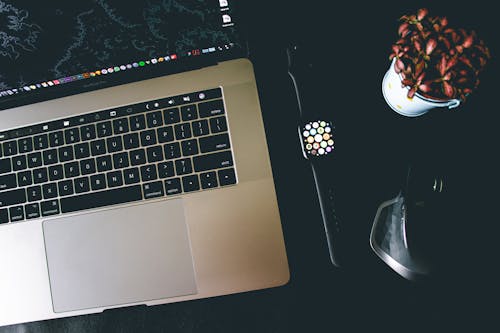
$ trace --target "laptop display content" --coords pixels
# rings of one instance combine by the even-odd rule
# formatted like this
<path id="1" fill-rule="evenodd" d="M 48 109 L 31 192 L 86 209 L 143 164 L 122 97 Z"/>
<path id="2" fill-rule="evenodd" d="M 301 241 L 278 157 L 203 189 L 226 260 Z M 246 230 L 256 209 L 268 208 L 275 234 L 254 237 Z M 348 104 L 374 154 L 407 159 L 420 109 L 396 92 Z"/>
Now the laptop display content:
<path id="1" fill-rule="evenodd" d="M 216 296 L 284 285 L 290 277 L 269 155 L 252 63 L 245 57 L 244 44 L 236 28 L 237 17 L 231 0 L 145 0 L 132 3 L 114 0 L 101 0 L 77 3 L 59 0 L 48 3 L 33 2 L 22 4 L 8 0 L 0 1 L 0 195 L 0 326 L 98 312 L 113 308 L 138 304 L 155 305 Z"/>
<path id="2" fill-rule="evenodd" d="M 144 0 L 131 2 L 103 0 L 80 2 L 70 2 L 62 0 L 52 0 L 49 4 L 35 1 L 20 4 L 6 0 L 0 0 L 0 59 L 2 65 L 0 71 L 0 110 L 37 101 L 90 90 L 183 70 L 203 64 L 233 57 L 241 52 L 242 43 L 235 26 L 235 13 L 228 0 L 211 0 L 207 1 L 191 0 Z"/>

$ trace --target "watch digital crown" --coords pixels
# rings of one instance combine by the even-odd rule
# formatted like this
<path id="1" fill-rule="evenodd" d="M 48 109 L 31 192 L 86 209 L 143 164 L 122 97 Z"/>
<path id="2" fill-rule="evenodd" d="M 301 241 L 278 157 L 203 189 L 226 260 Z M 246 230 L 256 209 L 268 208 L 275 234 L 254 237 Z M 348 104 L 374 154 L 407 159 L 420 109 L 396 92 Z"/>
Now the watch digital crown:
<path id="1" fill-rule="evenodd" d="M 316 157 L 323 157 L 333 152 L 335 144 L 333 134 L 334 129 L 331 122 L 320 120 L 305 123 L 299 130 L 304 154 L 305 158 Z"/>

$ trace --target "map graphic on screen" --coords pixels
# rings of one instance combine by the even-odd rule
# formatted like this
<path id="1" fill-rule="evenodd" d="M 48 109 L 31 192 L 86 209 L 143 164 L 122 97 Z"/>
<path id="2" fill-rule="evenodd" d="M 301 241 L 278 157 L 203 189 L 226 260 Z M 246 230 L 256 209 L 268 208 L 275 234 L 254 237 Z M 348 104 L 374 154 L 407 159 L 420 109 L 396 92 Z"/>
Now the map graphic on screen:
<path id="1" fill-rule="evenodd" d="M 239 42 L 232 18 L 232 11 L 227 0 L 149 0 L 145 1 L 101 0 L 74 1 L 60 0 L 23 2 L 6 0 L 0 0 L 0 91 L 2 96 L 7 97 L 15 93 L 30 91 L 67 82 L 153 64 L 182 57 L 220 51 Z"/>

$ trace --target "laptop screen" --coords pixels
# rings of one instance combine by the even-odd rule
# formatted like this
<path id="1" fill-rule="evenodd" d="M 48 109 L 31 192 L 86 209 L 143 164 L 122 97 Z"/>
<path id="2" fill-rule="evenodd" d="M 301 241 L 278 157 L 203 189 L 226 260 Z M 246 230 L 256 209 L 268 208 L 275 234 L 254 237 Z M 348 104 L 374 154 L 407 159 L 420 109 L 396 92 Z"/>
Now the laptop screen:
<path id="1" fill-rule="evenodd" d="M 35 102 L 181 71 L 194 67 L 198 67 L 243 54 L 243 46 L 235 26 L 235 10 L 231 0 L 146 0 L 134 1 L 112 0 L 77 1 L 60 0 L 19 2 L 8 0 L 0 0 L 0 109 L 23 105 Z"/>

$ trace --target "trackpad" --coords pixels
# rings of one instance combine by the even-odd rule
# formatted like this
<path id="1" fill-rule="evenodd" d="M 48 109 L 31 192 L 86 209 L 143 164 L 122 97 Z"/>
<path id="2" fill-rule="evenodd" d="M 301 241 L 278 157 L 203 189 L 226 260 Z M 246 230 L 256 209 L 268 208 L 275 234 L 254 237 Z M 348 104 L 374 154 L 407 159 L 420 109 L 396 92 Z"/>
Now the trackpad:
<path id="1" fill-rule="evenodd" d="M 193 294 L 197 292 L 194 270 L 182 200 L 178 199 L 89 213 L 71 217 L 65 217 L 44 222 L 43 226 L 54 311 L 61 312 L 155 300 L 165 298 Z"/>

